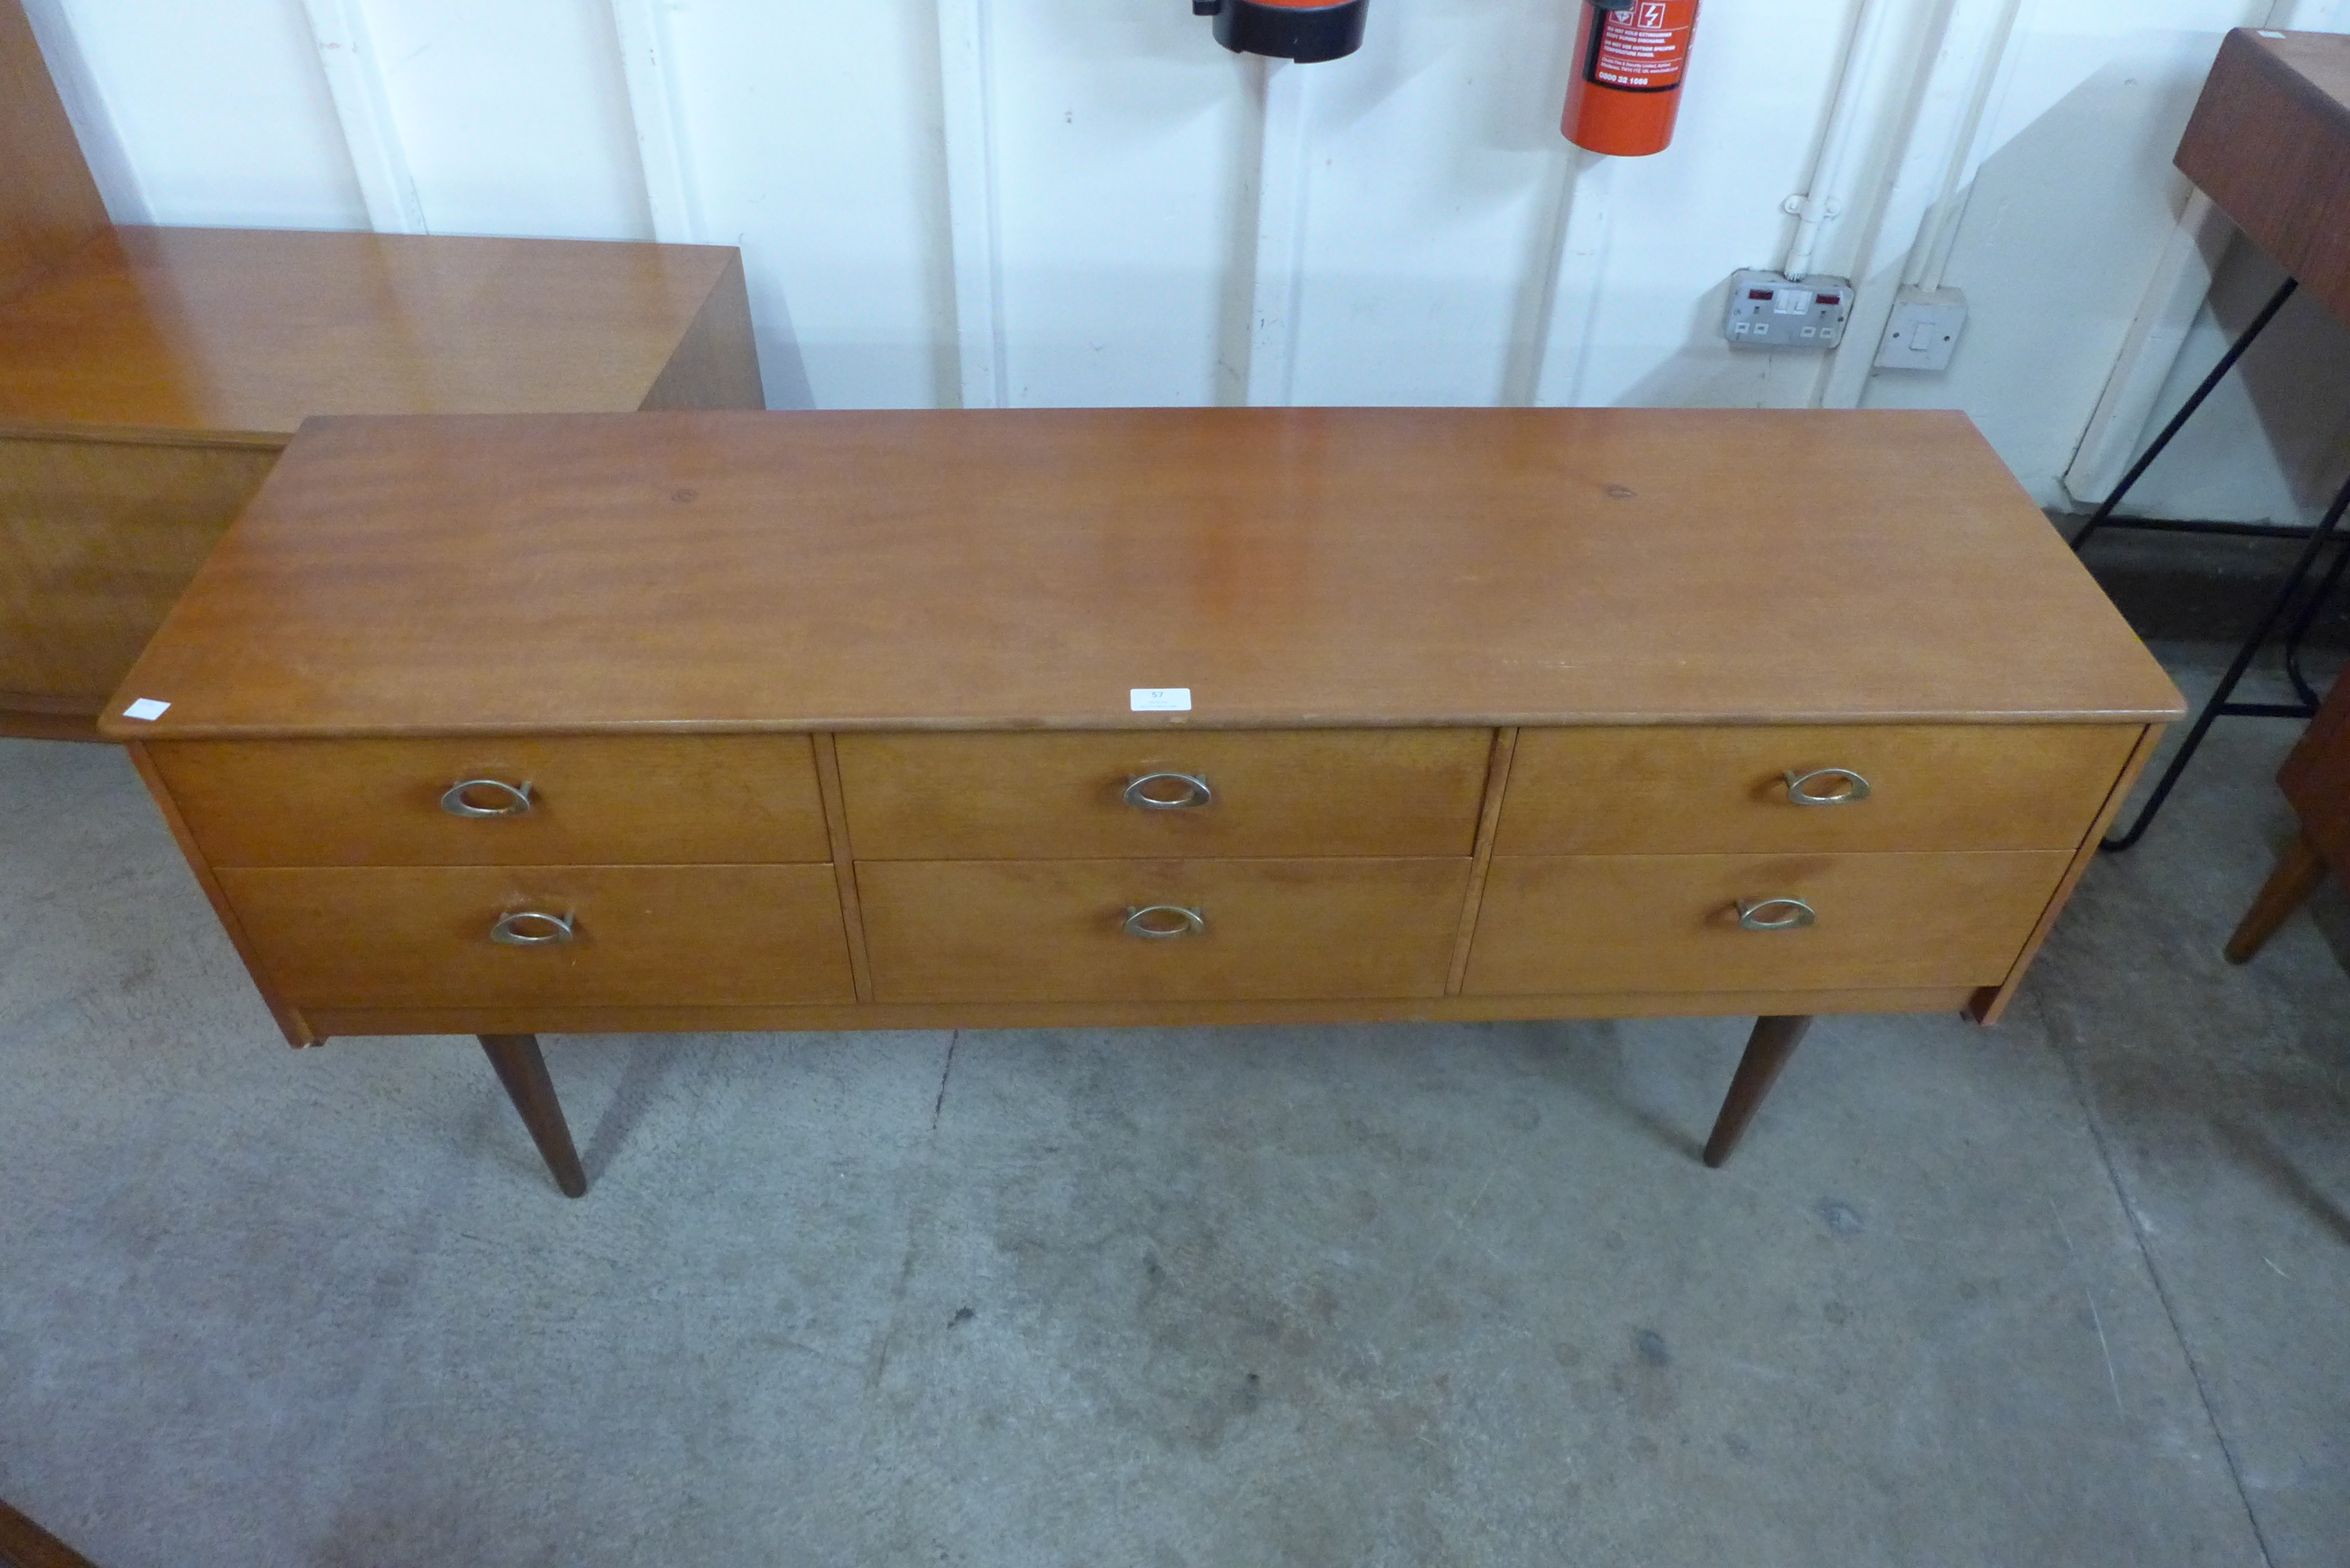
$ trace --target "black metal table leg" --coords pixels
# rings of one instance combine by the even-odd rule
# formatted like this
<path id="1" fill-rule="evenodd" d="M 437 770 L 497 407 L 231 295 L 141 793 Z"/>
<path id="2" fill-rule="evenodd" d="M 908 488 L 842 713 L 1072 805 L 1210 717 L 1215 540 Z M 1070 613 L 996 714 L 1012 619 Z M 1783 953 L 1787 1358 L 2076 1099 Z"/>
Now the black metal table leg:
<path id="1" fill-rule="evenodd" d="M 2234 343 L 2072 540 L 2071 546 L 2076 553 L 2111 517 L 2116 508 L 2298 289 L 2297 279 L 2287 278 L 2264 307 Z"/>
<path id="2" fill-rule="evenodd" d="M 2303 702 L 2314 712 L 2322 704 L 2322 697 L 2303 670 L 2302 658 L 2304 641 L 2322 612 L 2342 581 L 2350 564 L 2350 548 L 2338 552 L 2331 567 L 2314 593 L 2310 595 L 2286 637 L 2284 662 L 2287 674 Z M 2350 543 L 2350 535 L 2344 535 L 2345 543 Z"/>
<path id="3" fill-rule="evenodd" d="M 2270 607 L 2252 630 L 2191 726 L 2129 828 L 2101 842 L 2104 851 L 2123 851 L 2138 843 L 2218 718 L 2227 716 L 2308 718 L 2316 709 L 2319 698 L 2301 668 L 2301 645 L 2324 606 L 2350 566 L 2350 550 L 2338 555 L 2315 591 L 2304 601 L 2287 635 L 2285 667 L 2300 701 L 2293 704 L 2241 703 L 2231 701 L 2234 691 L 2308 580 L 2322 551 L 2345 540 L 2336 530 L 2350 502 L 2350 485 L 2346 485 L 2316 529 L 2308 533 L 2306 545 Z M 2297 291 L 2298 280 L 2287 277 L 2070 542 L 2075 553 L 2106 526 L 2297 537 L 2304 531 L 2271 524 L 2194 524 L 2114 517 L 2117 506 Z"/>
<path id="4" fill-rule="evenodd" d="M 2115 852 L 2129 849 L 2143 836 L 2215 721 L 2221 716 L 2308 717 L 2313 708 L 2297 705 L 2235 703 L 2229 699 L 2306 580 L 2322 551 L 2341 540 L 2337 531 L 2345 511 L 2350 511 L 2350 483 L 2345 483 L 2315 529 L 2270 607 L 2251 631 L 2192 725 L 2128 831 L 2104 839 L 2100 848 Z M 2341 576 L 2339 561 L 2328 583 Z"/>

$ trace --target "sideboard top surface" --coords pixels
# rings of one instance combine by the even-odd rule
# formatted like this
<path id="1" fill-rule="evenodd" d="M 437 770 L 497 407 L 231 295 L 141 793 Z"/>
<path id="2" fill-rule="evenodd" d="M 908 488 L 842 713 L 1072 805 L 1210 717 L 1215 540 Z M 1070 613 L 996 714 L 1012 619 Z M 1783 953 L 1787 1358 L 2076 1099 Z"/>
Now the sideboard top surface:
<path id="1" fill-rule="evenodd" d="M 1963 415 L 1898 411 L 1298 409 L 757 413 L 312 421 L 198 576 L 108 711 L 115 737 L 672 730 L 2166 720 L 2181 711 L 2178 692 Z M 1133 711 L 1133 689 L 1188 688 L 1189 712 Z M 139 697 L 172 704 L 151 723 L 118 717 Z"/>
<path id="2" fill-rule="evenodd" d="M 120 227 L 97 236 L 0 306 L 0 422 L 286 434 L 311 413 L 517 413 L 637 409 L 737 254 L 728 247 L 338 233 Z"/>

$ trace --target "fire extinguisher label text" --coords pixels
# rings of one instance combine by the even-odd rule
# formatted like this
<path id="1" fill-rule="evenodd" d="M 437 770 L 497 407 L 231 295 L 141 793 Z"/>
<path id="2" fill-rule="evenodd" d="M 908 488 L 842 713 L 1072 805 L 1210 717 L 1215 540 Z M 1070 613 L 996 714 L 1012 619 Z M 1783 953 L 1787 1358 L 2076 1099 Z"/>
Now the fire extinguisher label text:
<path id="1" fill-rule="evenodd" d="M 1589 60 L 1589 79 L 1620 89 L 1637 91 L 1667 91 L 1679 86 L 1686 64 L 1694 8 L 1675 6 L 1663 0 L 1642 0 L 1629 10 L 1602 12 L 1599 20 L 1599 36 Z"/>

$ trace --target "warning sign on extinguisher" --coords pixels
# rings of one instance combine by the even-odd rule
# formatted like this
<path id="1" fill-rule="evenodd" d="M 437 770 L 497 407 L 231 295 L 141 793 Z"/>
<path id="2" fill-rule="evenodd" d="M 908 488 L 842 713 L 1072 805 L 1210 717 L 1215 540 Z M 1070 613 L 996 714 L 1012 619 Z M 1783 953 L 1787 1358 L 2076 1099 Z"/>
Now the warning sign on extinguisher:
<path id="1" fill-rule="evenodd" d="M 1586 64 L 1587 79 L 1621 90 L 1663 92 L 1679 87 L 1688 58 L 1690 39 L 1697 7 L 1693 0 L 1638 0 L 1625 10 L 1602 10 Z"/>

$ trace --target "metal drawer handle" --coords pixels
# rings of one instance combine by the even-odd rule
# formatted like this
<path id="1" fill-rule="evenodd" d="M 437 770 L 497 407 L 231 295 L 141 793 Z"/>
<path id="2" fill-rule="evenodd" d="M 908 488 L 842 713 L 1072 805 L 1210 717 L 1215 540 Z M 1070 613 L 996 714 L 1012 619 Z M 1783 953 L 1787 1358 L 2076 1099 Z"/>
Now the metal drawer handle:
<path id="1" fill-rule="evenodd" d="M 1849 769 L 1831 767 L 1801 774 L 1789 771 L 1783 774 L 1790 801 L 1797 805 L 1825 806 L 1855 803 L 1867 799 L 1872 788 L 1865 777 Z M 1824 794 L 1814 794 L 1807 787 L 1816 780 L 1843 781 L 1841 787 Z"/>
<path id="2" fill-rule="evenodd" d="M 1127 805 L 1144 810 L 1178 810 L 1201 808 L 1212 803 L 1213 791 L 1204 777 L 1175 772 L 1159 772 L 1131 778 L 1122 794 Z"/>
<path id="3" fill-rule="evenodd" d="M 492 941 L 506 945 L 533 946 L 567 942 L 574 938 L 574 917 L 536 911 L 517 911 L 504 915 L 494 924 L 491 932 Z M 533 923 L 539 929 L 525 929 L 525 922 Z"/>
<path id="4" fill-rule="evenodd" d="M 1739 925 L 1745 929 L 1760 931 L 1789 930 L 1812 927 L 1816 921 L 1816 912 L 1804 900 L 1793 898 L 1776 898 L 1760 900 L 1738 900 Z M 1768 911 L 1785 911 L 1778 916 L 1769 916 Z"/>
<path id="5" fill-rule="evenodd" d="M 1212 803 L 1214 791 L 1203 776 L 1174 772 L 1159 772 L 1131 778 L 1122 795 L 1128 805 L 1146 810 L 1179 810 L 1201 808 Z"/>
<path id="6" fill-rule="evenodd" d="M 1180 939 L 1204 932 L 1204 916 L 1200 909 L 1177 906 L 1156 905 L 1128 908 L 1122 929 L 1128 935 L 1145 940 L 1164 940 Z"/>
<path id="7" fill-rule="evenodd" d="M 528 813 L 533 807 L 532 784 L 526 781 L 518 785 L 490 778 L 477 778 L 460 781 L 451 785 L 441 797 L 440 805 L 443 811 L 454 815 L 477 818 L 517 815 Z M 486 807 L 474 805 L 465 797 L 474 790 L 494 791 L 506 797 L 506 804 Z"/>

